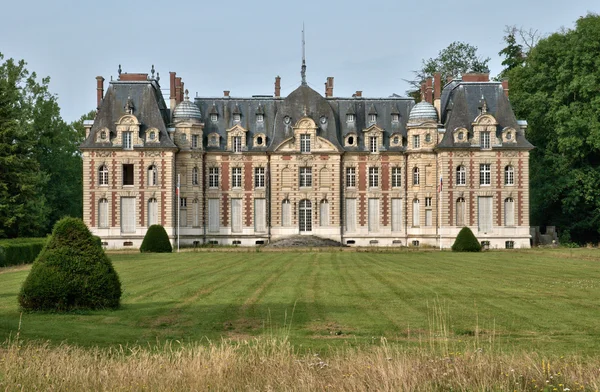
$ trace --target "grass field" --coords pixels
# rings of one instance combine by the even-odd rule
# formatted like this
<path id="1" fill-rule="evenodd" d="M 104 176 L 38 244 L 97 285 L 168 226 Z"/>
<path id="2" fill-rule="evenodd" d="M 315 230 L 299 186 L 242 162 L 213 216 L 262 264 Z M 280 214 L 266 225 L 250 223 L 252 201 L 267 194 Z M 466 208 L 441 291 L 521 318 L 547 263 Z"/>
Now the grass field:
<path id="1" fill-rule="evenodd" d="M 325 351 L 329 347 L 379 345 L 383 336 L 391 345 L 420 348 L 436 346 L 452 351 L 466 347 L 518 351 L 534 351 L 548 354 L 593 356 L 600 351 L 600 251 L 585 249 L 556 249 L 464 254 L 432 252 L 367 253 L 333 252 L 180 253 L 167 255 L 115 254 L 111 256 L 123 284 L 122 308 L 118 310 L 60 314 L 22 314 L 20 337 L 26 340 L 46 340 L 84 346 L 109 346 L 141 344 L 178 340 L 183 342 L 218 341 L 222 338 L 243 339 L 259 336 L 287 336 L 295 348 Z M 19 330 L 20 312 L 15 298 L 30 267 L 0 268 L 0 337 L 6 339 Z"/>

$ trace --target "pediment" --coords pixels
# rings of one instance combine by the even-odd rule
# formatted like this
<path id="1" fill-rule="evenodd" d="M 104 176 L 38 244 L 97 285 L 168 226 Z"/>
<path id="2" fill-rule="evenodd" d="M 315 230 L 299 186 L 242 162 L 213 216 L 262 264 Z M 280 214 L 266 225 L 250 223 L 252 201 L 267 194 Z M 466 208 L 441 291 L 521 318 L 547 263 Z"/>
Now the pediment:
<path id="1" fill-rule="evenodd" d="M 228 133 L 230 133 L 243 134 L 247 132 L 247 129 L 238 124 L 236 124 L 231 128 L 225 131 Z"/>
<path id="2" fill-rule="evenodd" d="M 366 134 L 367 133 L 376 134 L 378 135 L 384 132 L 384 130 L 376 125 L 375 123 L 367 128 L 363 129 L 362 132 Z"/>
<path id="3" fill-rule="evenodd" d="M 116 121 L 116 125 L 140 125 L 142 124 L 138 121 L 137 117 L 131 114 L 127 114 L 118 119 L 117 123 Z"/>
<path id="4" fill-rule="evenodd" d="M 474 122 L 473 120 L 473 125 L 496 125 L 498 124 L 496 120 L 491 114 L 487 113 L 483 114 L 481 114 L 475 118 Z"/>
<path id="5" fill-rule="evenodd" d="M 316 129 L 317 127 L 315 122 L 309 117 L 304 117 L 299 120 L 298 120 L 293 128 L 296 129 Z"/>

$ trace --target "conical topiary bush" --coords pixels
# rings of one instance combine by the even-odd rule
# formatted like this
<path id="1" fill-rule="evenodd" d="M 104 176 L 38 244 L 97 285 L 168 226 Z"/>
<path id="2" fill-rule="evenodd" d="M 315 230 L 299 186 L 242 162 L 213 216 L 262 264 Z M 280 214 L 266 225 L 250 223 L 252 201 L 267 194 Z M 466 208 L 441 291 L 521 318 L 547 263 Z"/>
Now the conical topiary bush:
<path id="1" fill-rule="evenodd" d="M 143 252 L 168 253 L 172 252 L 172 246 L 168 236 L 164 228 L 160 225 L 151 225 L 148 229 L 141 246 L 139 251 Z"/>
<path id="2" fill-rule="evenodd" d="M 455 241 L 452 247 L 452 251 L 461 252 L 477 252 L 481 251 L 481 245 L 471 230 L 471 229 L 467 227 L 463 227 L 457 236 Z"/>
<path id="3" fill-rule="evenodd" d="M 18 298 L 21 307 L 26 310 L 50 310 L 65 311 L 77 309 L 89 309 L 118 308 L 121 295 L 121 286 L 119 278 L 110 260 L 82 220 L 74 218 L 62 218 L 54 227 L 52 235 L 34 263 L 30 272 L 23 285 Z"/>

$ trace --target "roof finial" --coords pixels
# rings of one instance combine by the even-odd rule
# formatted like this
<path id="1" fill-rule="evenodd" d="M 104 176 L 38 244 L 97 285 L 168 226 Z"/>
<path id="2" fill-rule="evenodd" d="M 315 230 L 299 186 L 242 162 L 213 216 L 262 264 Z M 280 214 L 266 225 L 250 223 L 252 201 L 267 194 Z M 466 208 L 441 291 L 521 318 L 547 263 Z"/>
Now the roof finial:
<path id="1" fill-rule="evenodd" d="M 120 76 L 122 72 L 121 64 L 119 64 L 118 69 L 118 75 Z"/>
<path id="2" fill-rule="evenodd" d="M 153 79 L 154 77 L 155 71 L 154 64 L 152 64 L 151 73 Z"/>
<path id="3" fill-rule="evenodd" d="M 305 51 L 305 37 L 304 28 L 304 24 L 303 22 L 302 37 L 302 65 L 301 69 L 302 85 L 305 86 L 307 85 L 306 78 L 306 72 Z"/>

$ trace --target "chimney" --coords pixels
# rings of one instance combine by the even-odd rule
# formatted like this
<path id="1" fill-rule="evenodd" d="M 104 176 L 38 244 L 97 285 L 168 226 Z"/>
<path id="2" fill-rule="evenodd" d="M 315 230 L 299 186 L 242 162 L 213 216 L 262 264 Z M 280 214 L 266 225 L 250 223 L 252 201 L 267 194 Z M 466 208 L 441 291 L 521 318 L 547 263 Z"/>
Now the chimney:
<path id="1" fill-rule="evenodd" d="M 502 80 L 502 87 L 506 96 L 509 97 L 509 82 L 506 78 Z"/>
<path id="2" fill-rule="evenodd" d="M 332 97 L 333 95 L 333 85 L 334 77 L 329 77 L 328 76 L 327 81 L 325 84 L 325 97 Z"/>
<path id="3" fill-rule="evenodd" d="M 432 91 L 432 78 L 430 77 L 429 76 L 426 80 L 426 94 L 425 99 L 428 103 L 433 104 Z"/>
<path id="4" fill-rule="evenodd" d="M 170 97 L 169 95 L 170 101 L 170 106 L 171 112 L 173 111 L 176 105 L 176 72 L 170 72 Z"/>
<path id="5" fill-rule="evenodd" d="M 230 91 L 228 90 L 224 90 L 223 93 L 224 93 L 224 97 L 229 97 L 230 95 Z"/>
<path id="6" fill-rule="evenodd" d="M 441 74 L 440 72 L 436 72 L 435 74 L 434 72 L 434 99 L 433 104 L 436 109 L 438 113 L 438 118 L 441 118 L 440 112 L 441 110 L 441 99 L 440 101 L 441 93 Z"/>
<path id="7" fill-rule="evenodd" d="M 489 73 L 466 73 L 462 75 L 462 81 L 465 82 L 489 82 Z"/>
<path id="8" fill-rule="evenodd" d="M 182 81 L 181 84 L 180 93 L 179 102 L 182 102 L 184 99 L 184 91 L 185 91 L 184 87 L 184 83 Z"/>
<path id="9" fill-rule="evenodd" d="M 353 96 L 357 98 L 361 98 L 362 96 L 362 91 L 357 90 Z"/>
<path id="10" fill-rule="evenodd" d="M 105 79 L 101 76 L 97 76 L 96 78 L 97 82 L 97 110 L 99 110 L 102 99 L 103 99 L 104 91 L 103 83 Z"/>
<path id="11" fill-rule="evenodd" d="M 280 76 L 276 76 L 275 81 L 275 87 L 274 96 L 276 97 L 280 97 L 281 84 L 280 86 L 281 77 Z"/>
<path id="12" fill-rule="evenodd" d="M 176 77 L 175 80 L 175 105 L 179 104 L 182 101 L 180 100 L 181 94 L 181 77 Z"/>
<path id="13" fill-rule="evenodd" d="M 421 102 L 426 100 L 426 84 L 424 80 L 421 84 L 420 93 Z"/>

